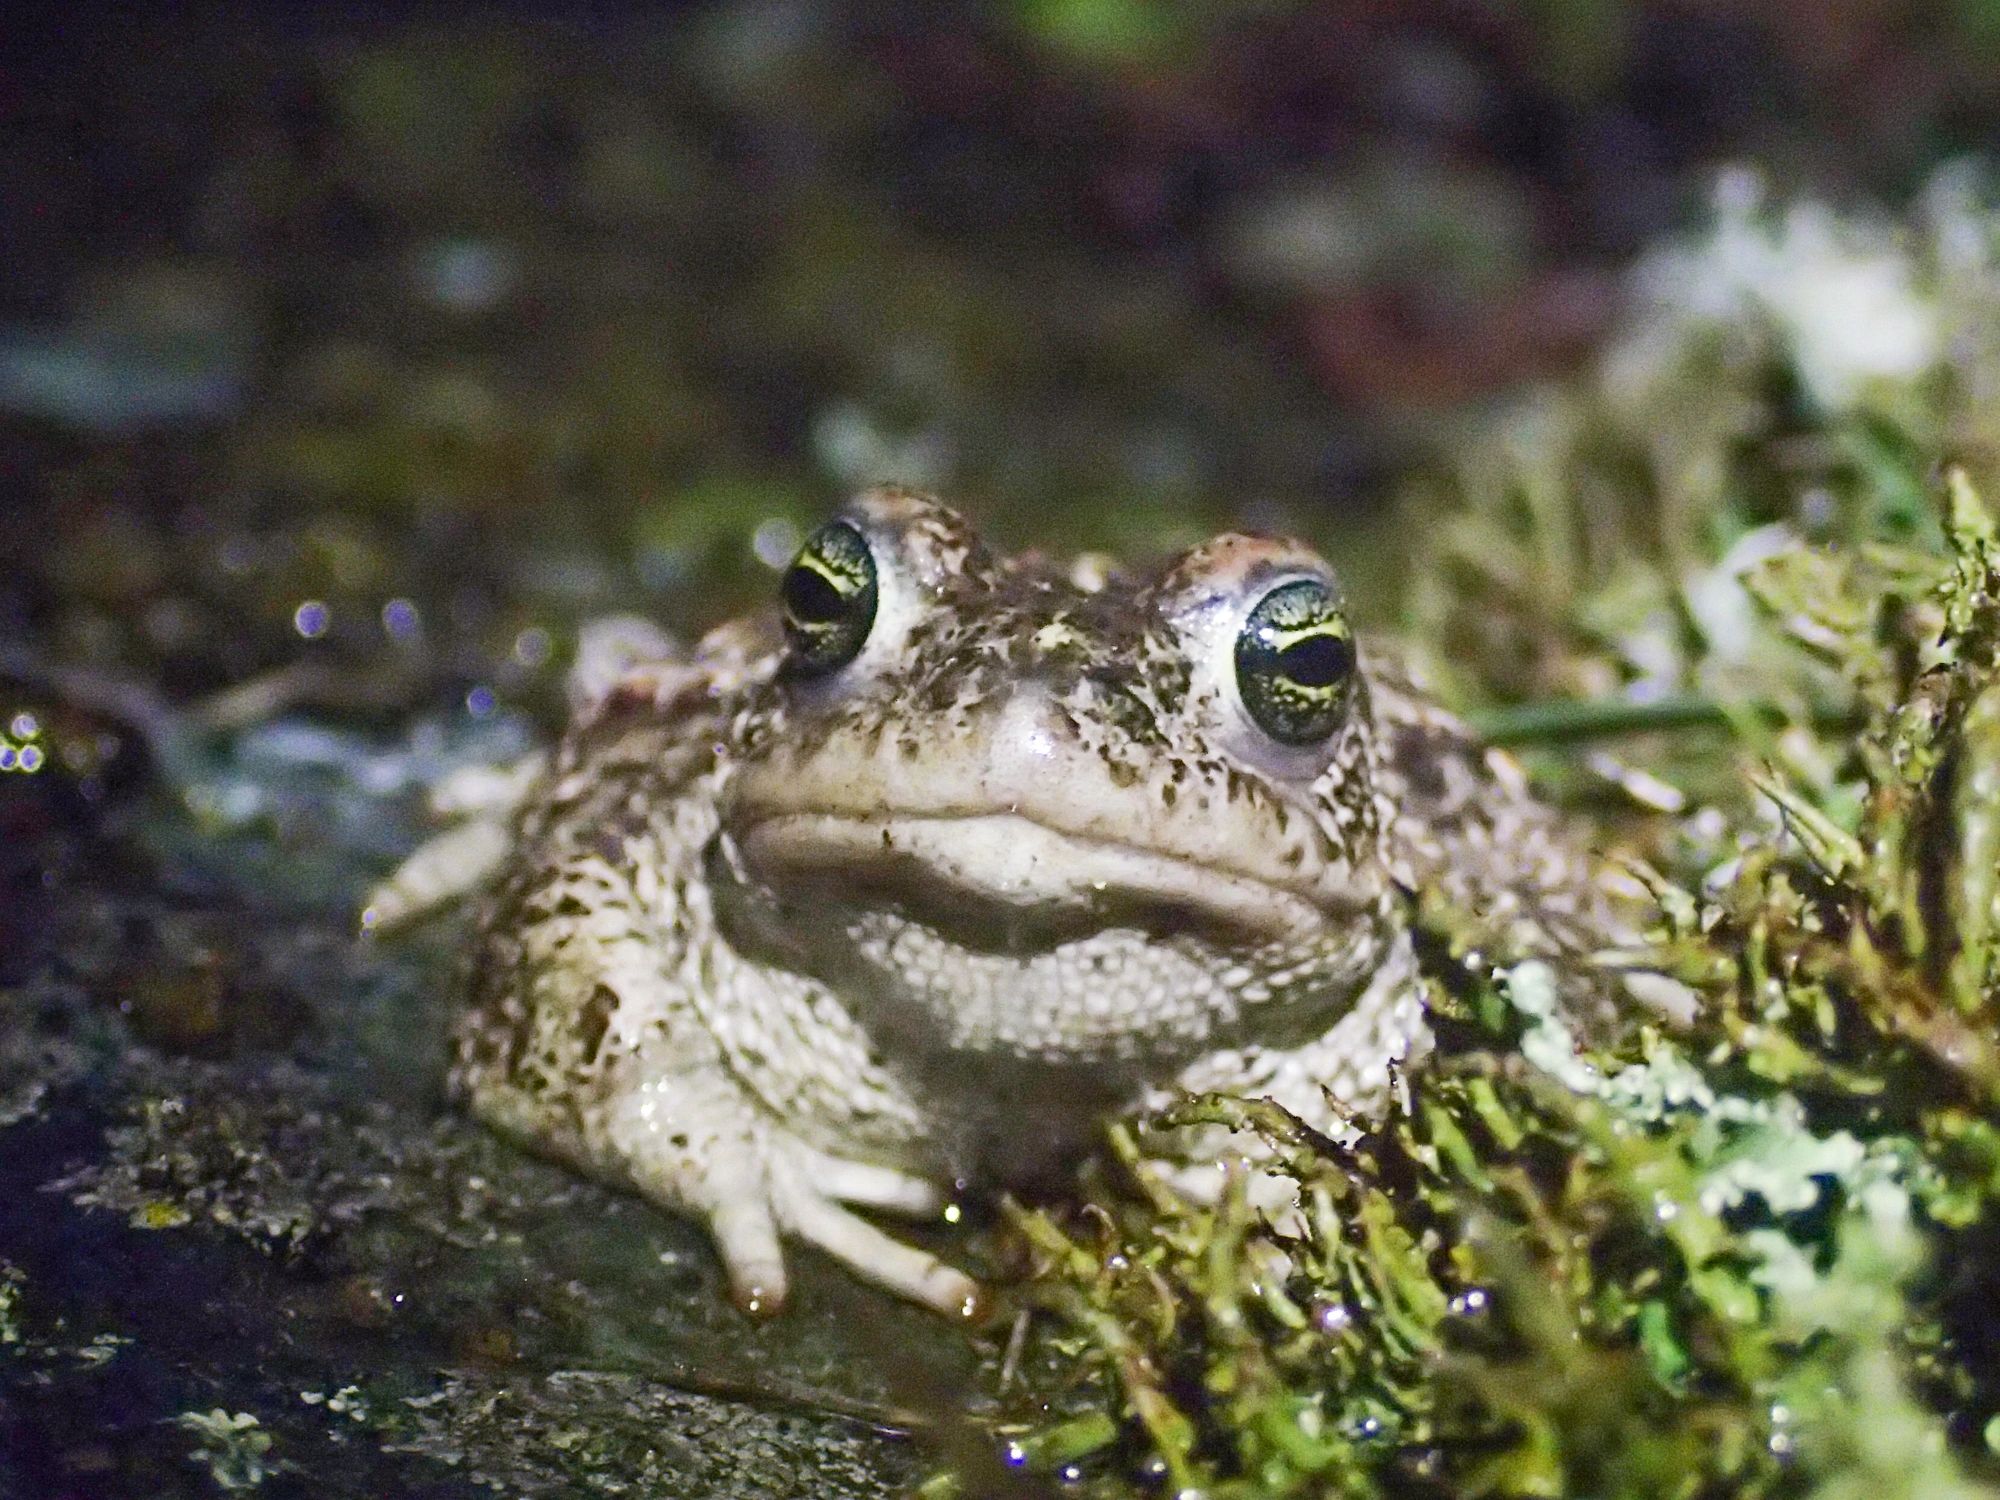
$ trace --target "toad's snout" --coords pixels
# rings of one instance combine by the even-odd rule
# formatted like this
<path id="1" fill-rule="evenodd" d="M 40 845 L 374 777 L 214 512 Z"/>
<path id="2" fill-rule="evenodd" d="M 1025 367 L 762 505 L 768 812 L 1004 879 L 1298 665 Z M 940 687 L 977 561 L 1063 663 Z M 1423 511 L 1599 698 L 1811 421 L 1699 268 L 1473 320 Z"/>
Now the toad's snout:
<path id="1" fill-rule="evenodd" d="M 766 879 L 849 877 L 908 886 L 934 881 L 950 894 L 1051 916 L 1137 904 L 1195 912 L 1249 936 L 1275 939 L 1370 910 L 1381 894 L 1379 876 L 1338 853 L 1304 805 L 1247 785 L 1222 767 L 1107 731 L 1101 704 L 1067 702 L 1039 683 L 1027 681 L 993 704 L 930 715 L 917 730 L 842 720 L 740 769 L 729 788 L 725 822 L 753 869 Z"/>

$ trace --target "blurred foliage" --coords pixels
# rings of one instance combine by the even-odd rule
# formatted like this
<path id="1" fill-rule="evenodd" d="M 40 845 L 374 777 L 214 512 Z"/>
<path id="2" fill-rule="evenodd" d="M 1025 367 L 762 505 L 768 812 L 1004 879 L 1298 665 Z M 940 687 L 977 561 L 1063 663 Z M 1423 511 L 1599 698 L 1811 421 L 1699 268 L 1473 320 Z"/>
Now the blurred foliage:
<path id="1" fill-rule="evenodd" d="M 11 149 L 0 162 L 0 498 L 25 522 L 0 541 L 0 613 L 46 656 L 159 678 L 180 698 L 310 655 L 349 671 L 331 706 L 358 712 L 478 687 L 548 713 L 575 621 L 609 609 L 642 608 L 689 632 L 767 593 L 756 528 L 811 517 L 858 483 L 896 477 L 943 488 L 1013 545 L 1160 553 L 1231 522 L 1314 535 L 1353 578 L 1358 609 L 1386 618 L 1400 546 L 1362 502 L 1463 409 L 1575 364 L 1617 306 L 1615 265 L 1673 225 L 1719 150 L 1754 154 L 1779 179 L 1899 199 L 2000 103 L 1985 57 L 1989 7 L 1592 3 L 1317 5 L 1258 0 L 1024 0 L 943 10 L 733 2 L 540 26 L 504 16 L 349 28 L 333 6 L 290 28 L 170 15 L 97 23 L 27 6 L 0 40 Z M 1544 544 L 1584 547 L 1596 569 L 1632 523 L 1614 520 Z M 1523 414 L 1519 442 L 1561 449 L 1570 412 Z M 1840 463 L 1894 472 L 1859 428 Z M 326 607 L 327 628 L 303 642 L 292 621 L 304 602 Z M 1680 479 L 1628 502 L 1681 501 L 1685 464 L 1654 453 Z M 400 600 L 422 629 L 394 635 L 382 611 Z M 1507 698 L 1579 685 L 1508 683 Z"/>

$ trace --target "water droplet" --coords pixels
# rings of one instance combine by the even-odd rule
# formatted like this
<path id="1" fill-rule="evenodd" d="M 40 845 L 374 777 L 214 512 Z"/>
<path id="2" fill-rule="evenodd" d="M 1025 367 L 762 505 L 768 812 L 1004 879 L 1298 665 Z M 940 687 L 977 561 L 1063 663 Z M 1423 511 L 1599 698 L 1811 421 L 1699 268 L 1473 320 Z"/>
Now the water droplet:
<path id="1" fill-rule="evenodd" d="M 419 632 L 421 623 L 418 612 L 413 602 L 405 598 L 390 599 L 383 607 L 381 617 L 385 632 L 394 640 L 404 641 L 414 638 Z"/>
<path id="2" fill-rule="evenodd" d="M 504 244 L 472 238 L 456 238 L 437 241 L 425 248 L 418 262 L 416 279 L 420 292 L 442 307 L 459 315 L 471 315 L 489 308 L 512 291 L 520 273 L 519 254 Z"/>
<path id="3" fill-rule="evenodd" d="M 331 622 L 331 611 L 324 602 L 316 600 L 308 600 L 298 605 L 293 617 L 295 629 L 304 638 L 315 639 L 324 634 Z"/>
<path id="4" fill-rule="evenodd" d="M 513 654 L 517 662 L 526 667 L 533 668 L 539 667 L 547 661 L 551 652 L 551 638 L 548 631 L 535 625 L 521 631 L 515 640 Z"/>
<path id="5" fill-rule="evenodd" d="M 775 570 L 785 568 L 797 553 L 801 542 L 798 528 L 791 520 L 781 517 L 773 517 L 762 522 L 754 530 L 752 538 L 752 550 L 757 559 L 766 566 Z"/>
<path id="6" fill-rule="evenodd" d="M 1313 1312 L 1314 1325 L 1323 1333 L 1331 1334 L 1343 1331 L 1352 1325 L 1354 1320 L 1352 1311 L 1343 1304 L 1331 1302 L 1320 1302 L 1315 1305 Z"/>
<path id="7" fill-rule="evenodd" d="M 240 535 L 227 539 L 218 550 L 218 561 L 223 570 L 233 576 L 240 576 L 249 572 L 256 567 L 259 559 L 259 548 L 254 538 Z"/>

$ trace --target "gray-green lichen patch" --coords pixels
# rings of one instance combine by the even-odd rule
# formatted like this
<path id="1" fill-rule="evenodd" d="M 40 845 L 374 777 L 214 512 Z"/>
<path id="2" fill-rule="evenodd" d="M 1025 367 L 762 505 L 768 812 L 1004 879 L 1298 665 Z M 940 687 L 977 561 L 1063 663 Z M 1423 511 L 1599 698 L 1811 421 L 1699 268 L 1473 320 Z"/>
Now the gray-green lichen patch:
<path id="1" fill-rule="evenodd" d="M 807 1280 L 800 1317 L 754 1330 L 729 1308 L 706 1246 L 694 1231 L 565 1172 L 521 1157 L 457 1116 L 417 1117 L 339 1099 L 313 1078 L 281 1067 L 259 1077 L 216 1065 L 137 1058 L 125 1064 L 127 1094 L 97 1160 L 46 1185 L 76 1207 L 150 1236 L 225 1236 L 247 1242 L 274 1263 L 277 1310 L 301 1348 L 285 1362 L 377 1394 L 322 1406 L 330 1433 L 452 1463 L 511 1492 L 554 1493 L 579 1484 L 612 1493 L 879 1494 L 911 1461 L 890 1434 L 916 1420 L 899 1402 L 914 1390 L 936 1405 L 962 1381 L 955 1341 L 913 1310 L 854 1306 L 861 1293 L 829 1269 Z M 846 1336 L 872 1319 L 882 1337 L 873 1349 Z M 647 1411 L 676 1417 L 668 1434 L 649 1429 Z M 778 1481 L 787 1471 L 806 1477 L 793 1489 Z M 890 1369 L 871 1357 L 894 1348 Z"/>
<path id="2" fill-rule="evenodd" d="M 530 1497 L 587 1494 L 684 1497 L 689 1500 L 777 1500 L 781 1497 L 870 1496 L 900 1490 L 916 1474 L 914 1454 L 886 1446 L 863 1425 L 828 1424 L 823 1418 L 680 1390 L 624 1372 L 556 1371 L 536 1379 L 500 1374 L 451 1374 L 428 1397 L 408 1398 L 379 1421 L 385 1450 L 426 1455 L 492 1491 Z"/>
<path id="3" fill-rule="evenodd" d="M 126 807 L 169 879 L 122 882 L 126 845 L 64 875 L 50 897 L 63 940 L 25 982 L 0 986 L 0 1076 L 11 1104 L 0 1134 L 0 1292 L 0 1438 L 51 1484 L 150 1494 L 200 1475 L 274 1494 L 310 1475 L 316 1493 L 371 1495 L 401 1488 L 552 1493 L 876 1496 L 895 1491 L 914 1462 L 902 1430 L 956 1404 L 970 1360 L 957 1336 L 935 1320 L 869 1293 L 826 1265 L 805 1265 L 794 1315 L 760 1328 L 729 1308 L 708 1246 L 692 1227 L 509 1148 L 438 1102 L 440 1012 L 452 991 L 448 930 L 389 954 L 352 934 L 352 907 L 371 870 L 351 852 L 308 869 L 283 859 L 284 828 L 266 819 L 203 834 L 171 796 Z M 144 985 L 179 972 L 176 993 L 196 996 L 200 1025 L 158 1025 L 162 1051 L 133 1043 Z M 234 1004 L 260 989 L 282 989 L 307 1018 L 283 1044 L 238 1030 Z M 196 1433 L 180 1420 L 219 1412 L 231 1429 Z M 260 794 L 276 806 L 297 790 L 280 782 Z"/>
<path id="4" fill-rule="evenodd" d="M 206 1464 L 215 1484 L 225 1492 L 258 1488 L 277 1468 L 271 1456 L 273 1441 L 254 1415 L 246 1412 L 229 1413 L 218 1406 L 206 1412 L 186 1411 L 176 1418 L 176 1425 L 200 1439 L 202 1444 L 190 1454 L 191 1461 Z"/>

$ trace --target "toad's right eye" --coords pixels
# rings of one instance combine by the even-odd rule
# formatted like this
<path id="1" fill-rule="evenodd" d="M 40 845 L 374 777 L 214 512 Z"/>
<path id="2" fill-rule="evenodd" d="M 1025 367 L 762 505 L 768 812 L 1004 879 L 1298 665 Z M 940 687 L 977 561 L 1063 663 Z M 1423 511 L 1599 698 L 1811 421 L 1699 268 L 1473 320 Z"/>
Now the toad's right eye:
<path id="1" fill-rule="evenodd" d="M 1241 700 L 1253 721 L 1280 744 L 1299 748 L 1326 742 L 1347 716 L 1356 662 L 1352 635 L 1338 599 L 1325 580 L 1311 577 L 1284 583 L 1266 593 L 1249 614 L 1234 646 L 1234 661 Z"/>
<path id="2" fill-rule="evenodd" d="M 806 541 L 784 576 L 780 588 L 791 671 L 803 676 L 822 676 L 842 668 L 859 654 L 874 623 L 878 604 L 877 570 L 866 539 L 852 523 L 838 519 L 819 528 Z"/>

